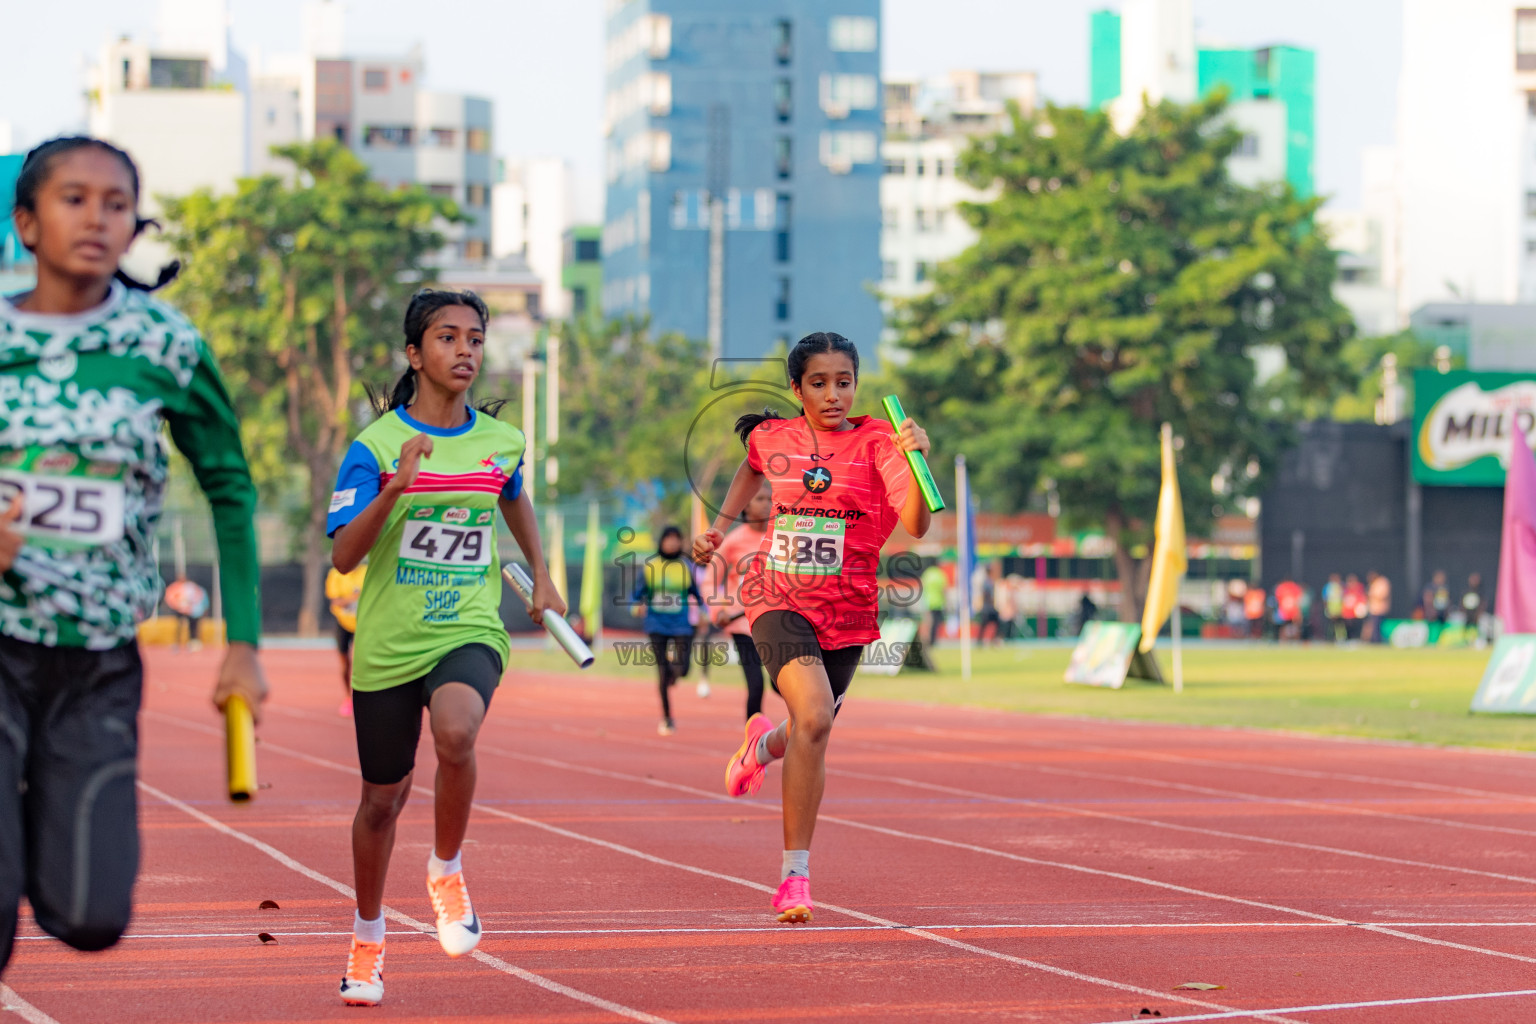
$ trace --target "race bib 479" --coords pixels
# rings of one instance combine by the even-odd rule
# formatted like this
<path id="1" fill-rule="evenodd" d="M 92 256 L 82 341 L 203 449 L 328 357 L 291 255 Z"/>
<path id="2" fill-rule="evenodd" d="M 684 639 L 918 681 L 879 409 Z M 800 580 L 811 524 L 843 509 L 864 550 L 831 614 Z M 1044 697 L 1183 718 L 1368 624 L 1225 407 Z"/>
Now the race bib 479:
<path id="1" fill-rule="evenodd" d="M 440 571 L 447 570 L 485 569 L 491 564 L 494 540 L 493 510 L 478 510 L 459 507 L 425 506 L 411 509 L 407 515 L 398 556 L 399 566 Z"/>

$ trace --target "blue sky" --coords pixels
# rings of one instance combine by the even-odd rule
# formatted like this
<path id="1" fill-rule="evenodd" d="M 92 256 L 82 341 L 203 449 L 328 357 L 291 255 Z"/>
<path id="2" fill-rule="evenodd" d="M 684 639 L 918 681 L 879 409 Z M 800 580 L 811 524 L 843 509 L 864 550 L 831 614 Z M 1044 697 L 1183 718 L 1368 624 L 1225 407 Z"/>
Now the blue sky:
<path id="1" fill-rule="evenodd" d="M 602 0 L 347 0 L 349 44 L 361 50 L 392 51 L 422 43 L 431 87 L 488 95 L 497 101 L 497 150 L 512 156 L 559 155 L 569 157 L 591 178 L 601 172 Z M 1392 142 L 1400 48 L 1401 0 L 1291 0 L 1281 5 L 1246 0 L 1195 0 L 1197 32 L 1234 45 L 1254 46 L 1282 42 L 1314 48 L 1318 55 L 1318 186 L 1346 206 L 1358 203 L 1361 146 Z M 884 0 L 886 72 L 899 75 L 936 75 L 957 67 L 1038 71 L 1045 96 L 1064 103 L 1087 99 L 1087 14 L 1110 0 Z M 121 32 L 145 37 L 153 30 L 156 0 L 55 0 L 31 3 L 24 27 L 0 41 L 0 120 L 12 122 L 23 145 L 82 125 L 83 67 L 101 44 Z M 297 49 L 300 0 L 230 0 L 236 46 L 270 52 Z"/>

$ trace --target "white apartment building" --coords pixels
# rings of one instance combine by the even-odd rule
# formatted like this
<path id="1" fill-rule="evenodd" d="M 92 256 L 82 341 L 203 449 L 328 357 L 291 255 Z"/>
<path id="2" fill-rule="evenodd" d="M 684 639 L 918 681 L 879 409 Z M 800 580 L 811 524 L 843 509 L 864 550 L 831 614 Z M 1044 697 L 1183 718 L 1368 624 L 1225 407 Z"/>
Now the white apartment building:
<path id="1" fill-rule="evenodd" d="M 958 71 L 937 82 L 887 80 L 885 87 L 886 133 L 882 148 L 884 171 L 881 182 L 882 228 L 881 232 L 882 292 L 888 298 L 907 298 L 927 291 L 936 265 L 960 254 L 975 241 L 975 233 L 959 214 L 959 203 L 986 198 L 956 176 L 956 162 L 974 135 L 1004 129 L 1007 102 L 1014 99 L 1027 114 L 1038 102 L 1035 74 Z"/>
<path id="2" fill-rule="evenodd" d="M 309 54 L 274 58 L 252 76 L 250 136 L 253 170 L 281 174 L 285 165 L 269 156 L 272 145 L 332 137 L 348 147 L 367 165 L 373 178 L 390 187 L 421 184 L 433 193 L 453 199 L 473 221 L 444 228 L 449 243 L 444 259 L 478 261 L 490 257 L 492 162 L 492 101 L 483 98 L 423 89 L 424 61 L 419 48 L 403 56 L 326 57 Z"/>
<path id="3" fill-rule="evenodd" d="M 246 99 L 239 91 L 220 85 L 209 53 L 167 50 L 124 38 L 103 47 L 89 78 L 88 132 L 126 149 L 140 169 L 141 209 L 147 217 L 159 213 L 158 195 L 182 195 L 201 188 L 230 189 L 246 171 Z M 128 271 L 150 278 L 171 258 L 169 248 L 152 232 L 141 237 L 125 261 Z"/>
<path id="4" fill-rule="evenodd" d="M 1403 0 L 1403 53 L 1397 131 L 1401 260 L 1400 318 L 1427 302 L 1536 302 L 1536 11 L 1509 0 Z"/>
<path id="5" fill-rule="evenodd" d="M 576 222 L 577 190 L 575 170 L 568 160 L 552 157 L 503 160 L 501 180 L 492 188 L 492 255 L 499 259 L 520 254 L 543 285 L 539 304 L 545 317 L 562 320 L 572 312 L 571 294 L 562 286 L 565 232 Z"/>
<path id="6" fill-rule="evenodd" d="M 376 179 L 390 186 L 419 185 L 456 201 L 472 222 L 446 226 L 444 261 L 477 261 L 489 258 L 491 235 L 490 191 L 493 180 L 491 100 L 424 89 L 424 61 L 419 48 L 405 55 L 342 57 L 342 8 L 336 0 L 309 0 L 303 10 L 303 52 L 256 62 L 252 69 L 228 41 L 228 0 L 161 0 L 156 46 L 123 38 L 104 47 L 89 80 L 90 132 L 127 148 L 140 166 L 147 211 L 155 212 L 154 195 L 181 195 L 199 188 L 231 189 L 238 178 L 251 174 L 286 173 L 289 165 L 270 156 L 271 146 L 328 137 L 337 138 L 361 158 Z M 166 259 L 165 249 L 151 237 L 141 242 L 129 260 L 132 267 Z"/>

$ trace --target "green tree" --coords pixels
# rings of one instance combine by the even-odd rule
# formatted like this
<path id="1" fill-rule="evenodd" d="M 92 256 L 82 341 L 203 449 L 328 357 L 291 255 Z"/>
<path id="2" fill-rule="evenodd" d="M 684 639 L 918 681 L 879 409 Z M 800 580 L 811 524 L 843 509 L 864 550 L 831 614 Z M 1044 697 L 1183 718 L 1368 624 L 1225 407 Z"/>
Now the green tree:
<path id="1" fill-rule="evenodd" d="M 370 179 L 362 161 L 332 139 L 314 143 L 274 148 L 274 154 L 293 162 L 295 173 L 289 180 L 275 175 L 240 180 L 232 193 L 215 194 L 205 190 L 163 201 L 172 243 L 186 267 L 171 296 L 206 335 L 234 394 L 257 481 L 268 495 L 292 485 L 296 462 L 303 475 L 303 595 L 298 628 L 307 635 L 317 630 L 326 559 L 325 521 L 336 472 L 354 429 L 353 415 L 360 398 L 359 374 L 382 380 L 400 359 L 400 319 L 409 294 L 433 277 L 427 259 L 444 244 L 438 225 L 461 218 L 454 204 L 417 188 L 391 190 Z"/>
<path id="2" fill-rule="evenodd" d="M 1336 395 L 1321 395 L 1308 398 L 1298 395 L 1294 373 L 1286 372 L 1267 384 L 1272 393 L 1287 405 L 1298 419 L 1331 419 L 1344 422 L 1377 421 L 1389 362 L 1393 365 L 1400 393 L 1399 416 L 1404 415 L 1413 408 L 1413 382 L 1415 370 L 1435 368 L 1441 364 L 1436 344 L 1422 339 L 1409 330 L 1390 335 L 1362 336 L 1349 339 L 1343 348 L 1342 359 L 1355 377 L 1353 386 Z M 1465 357 L 1446 356 L 1445 368 L 1465 368 Z"/>
<path id="3" fill-rule="evenodd" d="M 1225 164 L 1241 136 L 1223 121 L 1225 101 L 1219 96 L 1192 105 L 1158 104 L 1121 136 L 1102 112 L 1052 106 L 1030 117 L 1013 110 L 1010 131 L 976 140 L 959 163 L 963 178 L 996 198 L 964 206 L 961 213 L 980 236 L 972 248 L 939 269 L 932 293 L 899 306 L 900 381 L 906 406 L 934 431 L 938 467 L 964 452 L 981 504 L 1004 512 L 1021 509 L 1054 487 L 1068 527 L 1102 526 L 1114 544 L 1123 618 L 1136 619 L 1145 588 L 1146 565 L 1134 553 L 1149 540 L 1159 487 L 1159 424 L 1169 421 L 1182 441 L 1179 472 L 1189 530 L 1197 536 L 1218 511 L 1260 486 L 1286 435 L 1288 406 L 1258 386 L 1254 356 L 1268 351 L 1283 357 L 1298 397 L 1330 396 L 1353 383 L 1341 351 L 1353 328 L 1347 312 L 1331 297 L 1336 258 L 1312 222 L 1320 201 L 1299 198 L 1285 185 L 1249 189 L 1231 181 Z"/>
<path id="4" fill-rule="evenodd" d="M 565 324 L 557 337 L 561 346 L 561 436 L 556 448 L 560 466 L 560 496 L 605 496 L 628 491 L 647 481 L 659 481 L 667 487 L 667 498 L 657 510 L 657 516 L 678 516 L 686 510 L 688 492 L 683 444 L 708 392 L 707 345 L 678 334 L 654 334 L 645 320 L 629 319 L 602 321 L 587 317 Z"/>

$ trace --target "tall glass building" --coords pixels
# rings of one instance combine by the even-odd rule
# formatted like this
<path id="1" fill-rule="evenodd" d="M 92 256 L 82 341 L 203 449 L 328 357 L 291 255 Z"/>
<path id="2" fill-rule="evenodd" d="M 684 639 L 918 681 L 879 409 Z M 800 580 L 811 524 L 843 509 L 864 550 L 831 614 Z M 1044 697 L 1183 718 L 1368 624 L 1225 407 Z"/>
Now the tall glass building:
<path id="1" fill-rule="evenodd" d="M 853 340 L 867 357 L 875 356 L 882 316 L 873 290 L 880 280 L 880 150 L 882 135 L 879 0 L 608 0 L 606 42 L 606 216 L 602 237 L 602 309 L 606 315 L 650 314 L 654 328 L 709 340 L 715 354 L 748 359 L 812 331 L 835 331 Z"/>

